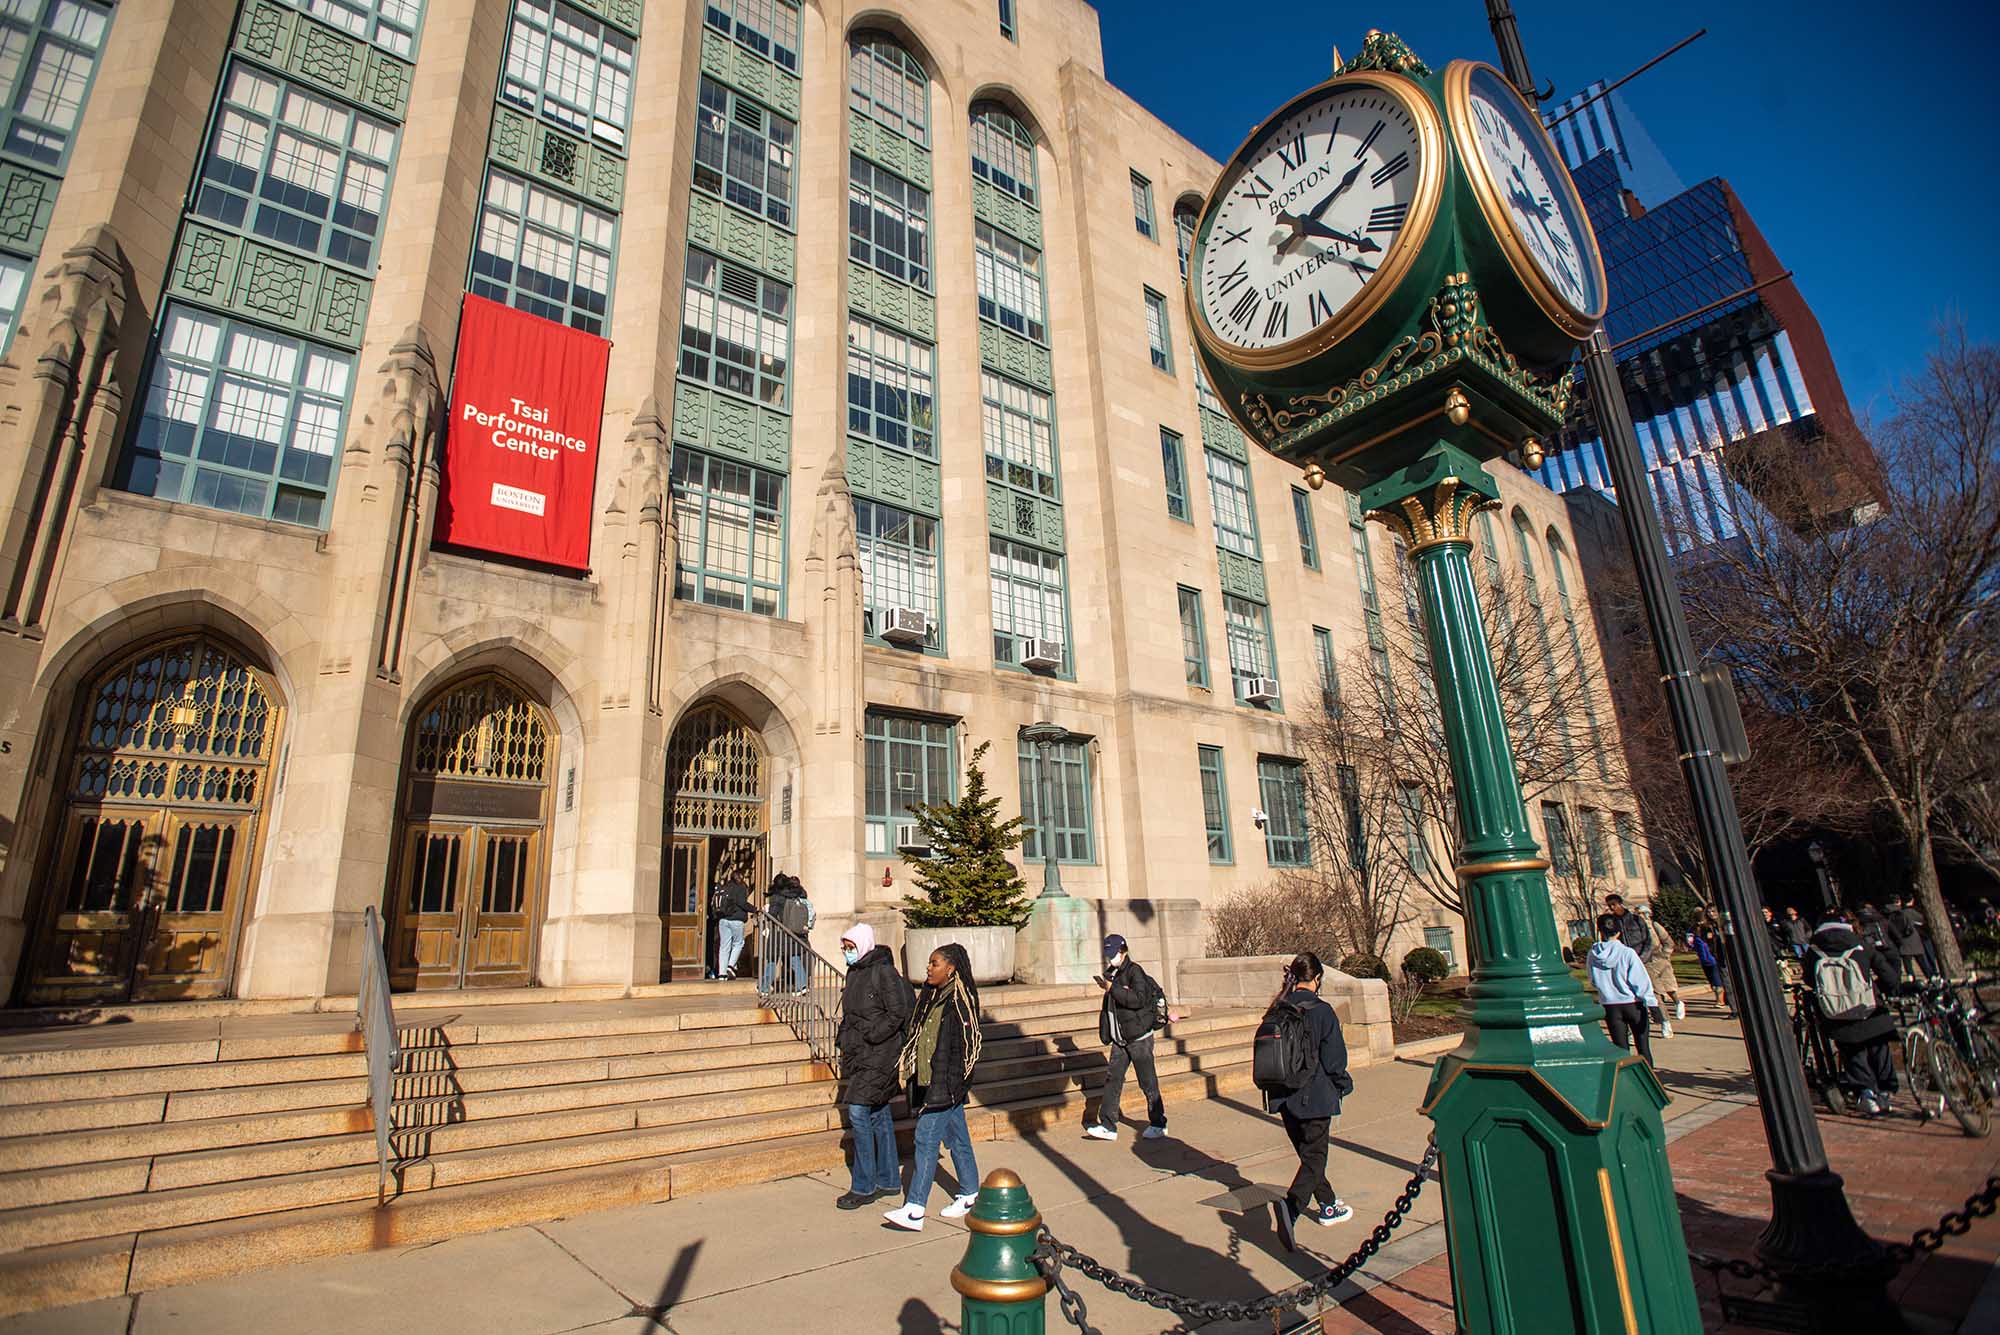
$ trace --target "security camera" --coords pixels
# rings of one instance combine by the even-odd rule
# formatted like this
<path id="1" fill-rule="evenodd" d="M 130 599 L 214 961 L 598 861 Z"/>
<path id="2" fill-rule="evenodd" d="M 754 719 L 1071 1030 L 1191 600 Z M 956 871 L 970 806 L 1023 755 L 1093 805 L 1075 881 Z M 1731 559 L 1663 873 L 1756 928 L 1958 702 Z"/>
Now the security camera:
<path id="1" fill-rule="evenodd" d="M 1261 829 L 1268 823 L 1268 814 L 1260 808 L 1253 807 L 1251 811 L 1251 818 L 1254 824 Z"/>

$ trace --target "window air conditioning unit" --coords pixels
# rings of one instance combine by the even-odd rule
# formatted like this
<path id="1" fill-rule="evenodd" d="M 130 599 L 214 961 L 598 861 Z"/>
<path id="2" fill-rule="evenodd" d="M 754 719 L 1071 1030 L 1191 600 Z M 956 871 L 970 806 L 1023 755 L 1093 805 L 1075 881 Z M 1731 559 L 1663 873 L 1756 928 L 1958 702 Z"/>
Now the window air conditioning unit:
<path id="1" fill-rule="evenodd" d="M 1032 638 L 1024 641 L 1020 662 L 1023 667 L 1032 670 L 1044 670 L 1053 671 L 1061 668 L 1063 660 L 1063 644 L 1059 641 Z"/>
<path id="2" fill-rule="evenodd" d="M 1267 677 L 1253 677 L 1245 680 L 1241 696 L 1244 702 L 1258 704 L 1273 702 L 1279 700 L 1279 687 L 1276 679 Z"/>
<path id="3" fill-rule="evenodd" d="M 928 635 L 928 619 L 924 612 L 918 609 L 902 607 L 889 607 L 881 613 L 880 637 L 890 643 L 909 646 L 923 645 Z"/>
<path id="4" fill-rule="evenodd" d="M 892 827 L 893 841 L 896 849 L 900 852 L 927 856 L 931 852 L 931 847 L 920 826 L 914 822 L 900 822 Z"/>

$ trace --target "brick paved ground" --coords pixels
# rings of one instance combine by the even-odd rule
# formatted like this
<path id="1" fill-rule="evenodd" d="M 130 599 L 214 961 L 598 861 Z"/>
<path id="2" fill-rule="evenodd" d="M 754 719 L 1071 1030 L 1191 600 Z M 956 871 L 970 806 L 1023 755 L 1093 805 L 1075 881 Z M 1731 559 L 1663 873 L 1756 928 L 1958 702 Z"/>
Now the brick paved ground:
<path id="1" fill-rule="evenodd" d="M 1820 1125 L 1832 1165 L 1844 1176 L 1854 1213 L 1870 1234 L 1884 1241 L 1906 1241 L 1919 1226 L 1931 1225 L 2000 1168 L 2000 1137 L 1975 1141 L 1952 1128 L 1903 1116 L 1876 1122 L 1821 1116 Z M 1678 1140 L 1669 1149 L 1689 1248 L 1717 1255 L 1748 1256 L 1769 1213 L 1769 1190 L 1762 1173 L 1769 1162 L 1757 1109 L 1747 1106 Z M 1976 1222 L 1970 1233 L 1903 1270 L 1892 1289 L 1919 1331 L 1956 1332 L 2000 1255 L 2000 1217 Z M 1441 1256 L 1348 1301 L 1343 1311 L 1326 1316 L 1326 1335 L 1451 1335 L 1453 1328 L 1447 1260 Z M 1704 1276 L 1696 1281 L 1708 1331 L 1749 1334 L 1752 1328 L 1722 1323 L 1716 1283 Z M 1754 1285 L 1727 1279 L 1732 1291 L 1754 1294 Z"/>

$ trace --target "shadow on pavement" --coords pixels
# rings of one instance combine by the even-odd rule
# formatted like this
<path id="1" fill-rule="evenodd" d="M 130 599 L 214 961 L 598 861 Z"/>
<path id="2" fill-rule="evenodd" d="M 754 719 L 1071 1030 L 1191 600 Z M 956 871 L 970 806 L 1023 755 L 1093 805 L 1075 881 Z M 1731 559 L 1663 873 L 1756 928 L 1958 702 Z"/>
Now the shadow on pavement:
<path id="1" fill-rule="evenodd" d="M 945 1321 L 925 1303 L 914 1298 L 905 1301 L 899 1312 L 896 1335 L 957 1335 L 961 1328 L 956 1324 Z"/>

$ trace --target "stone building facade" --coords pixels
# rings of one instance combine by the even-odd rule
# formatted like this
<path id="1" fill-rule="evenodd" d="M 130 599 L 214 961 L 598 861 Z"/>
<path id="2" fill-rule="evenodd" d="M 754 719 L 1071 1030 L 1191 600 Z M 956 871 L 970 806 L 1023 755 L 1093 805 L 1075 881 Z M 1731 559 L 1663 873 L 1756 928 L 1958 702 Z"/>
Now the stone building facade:
<path id="1" fill-rule="evenodd" d="M 1069 892 L 1200 949 L 1199 906 L 1299 858 L 1291 730 L 1337 658 L 1365 644 L 1391 554 L 1336 488 L 1309 493 L 1204 403 L 1189 350 L 1177 251 L 1217 164 L 1105 82 L 1096 13 L 1078 0 L 824 0 L 33 0 L 0 167 L 0 300 L 14 293 L 0 393 L 0 977 L 15 1004 L 338 994 L 356 987 L 367 909 L 380 909 L 399 986 L 632 984 L 701 974 L 710 886 L 791 870 L 812 890 L 824 936 L 905 894 L 903 806 L 949 793 L 977 743 L 1004 809 L 1036 816 L 1025 724 L 1057 722 L 1052 827 Z M 434 544 L 459 313 L 468 291 L 609 339 L 587 571 L 559 570 Z M 1503 484 L 1543 563 L 1570 540 L 1561 501 L 1502 465 Z"/>

